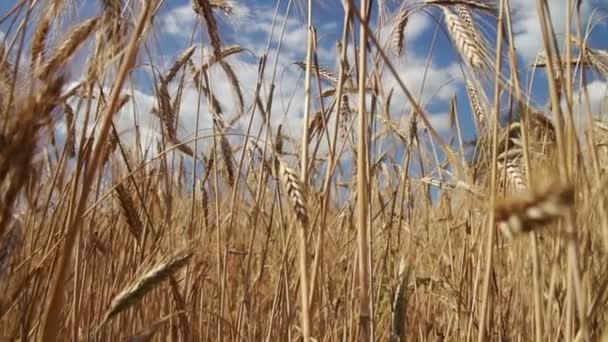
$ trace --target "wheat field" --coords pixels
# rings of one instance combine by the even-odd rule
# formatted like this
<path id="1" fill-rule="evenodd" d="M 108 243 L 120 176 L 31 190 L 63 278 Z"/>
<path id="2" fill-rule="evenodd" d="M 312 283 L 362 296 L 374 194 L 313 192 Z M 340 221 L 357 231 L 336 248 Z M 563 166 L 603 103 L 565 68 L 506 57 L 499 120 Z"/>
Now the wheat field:
<path id="1" fill-rule="evenodd" d="M 272 0 L 272 34 L 261 49 L 231 43 L 226 36 L 240 3 L 227 0 L 193 0 L 186 11 L 195 18 L 188 46 L 182 50 L 154 48 L 168 0 L 14 0 L 0 16 L 0 283 L 0 341 L 608 341 L 608 124 L 593 104 L 586 85 L 608 79 L 608 51 L 590 43 L 591 31 L 607 29 L 585 24 L 580 10 L 587 0 L 531 0 L 540 31 L 539 54 L 530 66 L 520 62 L 511 0 L 481 1 L 466 0 L 336 1 L 331 8 L 339 38 L 332 49 L 322 48 L 319 15 L 328 10 L 320 0 Z M 407 33 L 418 14 L 434 18 L 435 40 L 443 40 L 457 59 L 459 91 L 447 95 L 448 124 L 440 126 L 430 110 L 436 98 L 424 96 L 398 68 L 409 60 Z M 279 57 L 291 53 L 286 26 L 304 27 L 307 54 L 289 62 L 299 77 L 287 106 L 281 100 L 289 91 L 280 81 Z M 558 34 L 549 10 L 561 5 L 566 14 L 565 34 Z M 257 69 L 248 78 L 241 72 L 235 59 L 247 55 Z M 142 106 L 141 82 L 148 86 L 150 108 Z M 542 75 L 539 87 L 530 86 L 529 74 Z M 187 119 L 184 105 L 196 106 L 195 115 Z M 87 15 L 80 13 L 85 4 L 94 5 Z M 546 93 L 545 102 L 538 102 L 537 90 Z M 336 60 L 332 67 L 318 60 Z"/>

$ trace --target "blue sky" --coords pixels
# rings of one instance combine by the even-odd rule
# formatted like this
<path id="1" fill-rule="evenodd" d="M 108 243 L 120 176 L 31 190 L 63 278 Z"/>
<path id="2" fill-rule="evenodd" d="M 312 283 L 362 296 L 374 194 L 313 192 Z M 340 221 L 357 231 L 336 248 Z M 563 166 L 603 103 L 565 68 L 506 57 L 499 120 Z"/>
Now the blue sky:
<path id="1" fill-rule="evenodd" d="M 468 137 L 474 136 L 474 128 L 464 87 L 459 55 L 441 29 L 433 51 L 429 50 L 438 22 L 444 26 L 440 10 L 432 10 L 428 13 L 418 12 L 412 16 L 406 30 L 405 42 L 406 50 L 402 57 L 391 56 L 400 76 L 414 94 L 418 95 L 424 82 L 422 103 L 427 109 L 436 128 L 447 136 L 449 128 L 448 110 L 452 96 L 457 96 L 461 122 Z M 293 9 L 286 14 L 287 1 L 283 0 L 279 8 L 277 24 L 272 42 L 264 89 L 267 91 L 281 27 L 287 21 L 286 30 L 277 69 L 277 87 L 273 117 L 275 128 L 281 122 L 290 135 L 299 137 L 303 110 L 303 76 L 300 69 L 292 63 L 304 60 L 306 49 L 306 24 L 304 11 Z M 246 105 L 250 105 L 257 76 L 257 60 L 264 51 L 271 30 L 276 1 L 234 1 L 234 15 L 218 14 L 224 45 L 237 44 L 252 51 L 233 56 L 228 59 L 235 70 L 246 98 Z M 146 43 L 155 64 L 165 70 L 181 52 L 191 45 L 190 38 L 197 21 L 189 0 L 167 0 L 155 19 L 155 26 Z M 130 136 L 136 121 L 142 128 L 146 144 L 155 145 L 154 140 L 160 130 L 158 119 L 148 113 L 154 104 L 152 70 L 146 67 L 146 56 L 140 56 L 140 67 L 133 77 L 130 85 L 135 96 L 133 104 L 124 110 L 117 123 L 122 134 Z M 343 17 L 341 1 L 325 0 L 326 3 L 316 2 L 314 23 L 320 40 L 318 53 L 321 65 L 336 71 L 336 42 L 341 38 Z M 515 35 L 521 65 L 526 66 L 542 47 L 540 30 L 536 17 L 536 0 L 512 0 Z M 187 137 L 194 133 L 198 95 L 191 85 L 184 93 L 180 113 L 180 136 Z M 220 69 L 211 72 L 213 90 L 221 100 L 228 118 L 235 116 L 237 109 L 232 100 L 232 89 Z M 99 1 L 87 0 L 69 0 L 70 8 L 67 15 L 61 19 L 66 27 L 99 12 Z M 396 86 L 390 113 L 401 130 L 406 131 L 411 107 Z M 383 19 L 384 26 L 379 28 L 378 10 L 374 7 L 374 22 L 382 40 L 386 42 L 393 23 L 393 16 L 402 2 L 387 1 Z M 608 0 L 583 1 L 584 20 L 593 22 L 606 15 Z M 600 107 L 607 93 L 605 80 L 591 79 L 589 87 L 596 113 L 606 111 Z M 532 98 L 542 108 L 546 100 L 546 82 L 542 70 L 538 70 L 532 89 Z M 549 0 L 557 33 L 564 33 L 565 12 L 563 0 Z M 590 42 L 593 48 L 608 48 L 606 21 L 601 21 L 594 29 Z M 494 22 L 486 17 L 476 16 L 493 51 Z M 77 57 L 66 70 L 76 81 L 81 75 L 87 59 Z M 197 49 L 194 61 L 200 61 L 201 53 L 206 54 L 206 36 L 198 29 L 193 43 L 204 47 Z M 0 13 L 6 13 L 17 1 L 0 1 Z M 61 40 L 62 28 L 57 26 L 51 39 L 50 45 Z M 202 117 L 201 130 L 211 126 L 210 116 Z M 10 31 L 10 20 L 0 26 L 1 36 Z M 386 77 L 386 90 L 396 85 L 392 77 Z M 426 58 L 430 51 L 432 58 L 425 80 Z M 528 82 L 529 72 L 521 69 L 522 81 Z M 245 123 L 242 119 L 235 129 L 239 129 Z M 201 105 L 205 113 L 206 102 L 203 98 Z M 14 27 L 7 39 L 14 38 Z M 316 101 L 313 109 L 318 109 L 320 104 Z M 353 96 L 351 104 L 357 103 Z M 487 89 L 490 98 L 492 89 Z"/>

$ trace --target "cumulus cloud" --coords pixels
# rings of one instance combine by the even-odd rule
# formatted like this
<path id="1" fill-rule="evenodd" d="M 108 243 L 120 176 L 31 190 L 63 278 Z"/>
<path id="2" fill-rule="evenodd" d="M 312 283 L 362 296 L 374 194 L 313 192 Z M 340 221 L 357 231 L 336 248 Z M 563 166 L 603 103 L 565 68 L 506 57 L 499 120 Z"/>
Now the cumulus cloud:
<path id="1" fill-rule="evenodd" d="M 261 96 L 263 103 L 268 93 L 274 64 L 277 63 L 276 86 L 273 98 L 272 125 L 275 129 L 281 124 L 286 135 L 300 136 L 302 128 L 304 105 L 303 71 L 292 63 L 303 61 L 306 54 L 307 30 L 305 21 L 280 12 L 276 20 L 276 28 L 272 28 L 274 9 L 266 7 L 249 7 L 242 5 L 240 11 L 239 21 L 221 31 L 226 44 L 237 44 L 251 50 L 254 56 L 247 52 L 229 57 L 228 61 L 235 71 L 244 94 L 247 111 L 254 102 L 254 92 L 258 77 L 258 60 L 265 51 L 269 34 L 273 32 Z M 420 44 L 415 44 L 433 23 L 428 15 L 420 12 L 412 15 L 405 31 L 406 50 L 405 57 L 395 57 L 394 62 L 399 76 L 423 106 L 433 103 L 444 103 L 456 93 L 461 72 L 456 63 L 440 65 L 433 60 L 427 67 L 426 55 L 421 55 Z M 132 141 L 136 120 L 144 142 L 153 146 L 161 131 L 159 119 L 150 113 L 155 104 L 155 96 L 151 91 L 145 92 L 142 88 L 135 90 L 133 102 L 124 108 L 117 123 L 125 140 Z M 200 97 L 191 80 L 187 78 L 186 86 L 182 91 L 179 106 L 179 119 L 178 136 L 183 139 L 194 136 L 198 115 L 199 121 L 199 135 L 211 129 L 212 123 L 206 97 Z M 170 8 L 159 17 L 160 29 L 155 32 L 155 41 L 171 40 L 172 44 L 187 48 L 192 31 L 197 19 L 190 5 Z M 318 53 L 321 64 L 331 70 L 337 71 L 335 44 L 341 34 L 340 21 L 320 21 L 315 24 L 319 39 Z M 229 120 L 238 114 L 229 80 L 219 65 L 211 68 L 210 79 L 212 90 L 222 104 L 225 117 Z M 407 118 L 411 111 L 411 105 L 388 70 L 384 70 L 383 87 L 387 90 L 394 88 L 390 111 L 400 129 L 407 131 Z M 449 130 L 445 109 L 432 108 L 429 118 L 437 131 Z M 390 45 L 390 33 L 393 26 L 391 20 L 377 32 L 381 41 Z M 208 50 L 198 48 L 192 60 L 197 64 L 209 54 Z M 249 115 L 235 123 L 233 131 L 244 132 Z M 160 56 L 156 64 L 168 68 L 175 57 Z M 276 57 L 282 26 L 286 22 L 280 55 Z M 262 117 L 256 112 L 254 124 L 256 129 L 262 125 Z M 177 84 L 172 84 L 169 91 L 173 99 L 177 96 Z M 312 113 L 320 109 L 320 103 L 315 95 Z M 357 100 L 356 95 L 350 94 L 351 107 L 355 107 Z M 355 65 L 355 55 L 350 54 L 350 63 Z M 171 56 L 180 55 L 178 50 L 170 52 Z M 330 98 L 326 98 L 325 106 L 329 105 Z M 324 83 L 325 90 L 331 85 Z M 315 80 L 314 92 L 317 96 Z"/>

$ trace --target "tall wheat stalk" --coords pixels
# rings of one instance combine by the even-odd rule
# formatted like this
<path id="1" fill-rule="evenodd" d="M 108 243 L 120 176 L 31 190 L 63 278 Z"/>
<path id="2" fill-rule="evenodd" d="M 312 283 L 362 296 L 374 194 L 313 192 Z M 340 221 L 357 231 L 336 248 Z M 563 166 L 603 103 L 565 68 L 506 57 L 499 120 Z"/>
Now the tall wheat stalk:
<path id="1" fill-rule="evenodd" d="M 304 187 L 308 185 L 308 169 L 309 161 L 308 150 L 309 138 L 308 133 L 310 122 L 310 118 L 312 95 L 311 81 L 312 73 L 312 66 L 314 49 L 313 42 L 314 35 L 313 18 L 313 0 L 308 0 L 307 21 L 307 30 L 308 34 L 307 39 L 306 65 L 304 91 L 304 117 L 303 122 L 301 154 L 300 158 L 301 168 L 301 181 Z M 308 297 L 309 293 L 307 253 L 307 240 L 306 227 L 302 222 L 298 226 L 299 252 L 300 284 L 300 289 L 302 317 L 301 317 L 303 340 L 309 342 L 311 338 L 311 333 L 310 310 Z"/>
<path id="2" fill-rule="evenodd" d="M 359 294 L 359 325 L 361 341 L 373 341 L 373 327 L 371 285 L 371 244 L 368 212 L 370 203 L 368 179 L 369 166 L 368 161 L 368 142 L 369 138 L 368 127 L 368 117 L 366 105 L 367 63 L 368 28 L 369 18 L 369 4 L 367 0 L 361 0 L 360 5 L 360 28 L 359 32 L 360 38 L 358 61 L 359 68 L 358 81 L 358 116 L 357 133 L 358 137 L 357 146 L 357 229 L 358 253 L 357 258 L 358 262 Z M 351 9 L 355 9 L 351 1 Z"/>
<path id="3" fill-rule="evenodd" d="M 494 85 L 494 100 L 493 117 L 492 152 L 490 188 L 490 202 L 493 207 L 496 202 L 497 194 L 497 168 L 498 142 L 498 126 L 500 110 L 500 92 L 501 94 L 500 72 L 502 65 L 503 34 L 503 22 L 505 6 L 505 0 L 501 0 L 500 3 L 497 25 L 498 29 L 497 36 L 495 80 Z M 490 211 L 487 229 L 487 237 L 485 255 L 485 266 L 483 278 L 483 285 L 481 295 L 482 300 L 479 317 L 479 328 L 477 341 L 482 342 L 489 338 L 488 333 L 486 330 L 487 324 L 488 311 L 493 309 L 489 307 L 490 299 L 490 279 L 493 268 L 493 258 L 495 239 L 494 228 L 496 220 L 494 213 Z"/>

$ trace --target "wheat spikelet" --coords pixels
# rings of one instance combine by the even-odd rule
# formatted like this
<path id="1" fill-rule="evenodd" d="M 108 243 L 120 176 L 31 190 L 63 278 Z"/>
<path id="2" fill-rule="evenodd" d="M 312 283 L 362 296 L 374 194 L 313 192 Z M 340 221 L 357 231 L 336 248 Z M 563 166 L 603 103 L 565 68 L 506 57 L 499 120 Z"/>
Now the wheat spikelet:
<path id="1" fill-rule="evenodd" d="M 506 164 L 500 164 L 501 168 L 505 170 L 508 183 L 516 190 L 522 190 L 526 188 L 526 184 L 523 173 L 519 164 L 517 161 L 510 160 L 506 162 Z M 501 173 L 502 175 L 502 170 Z"/>
<path id="2" fill-rule="evenodd" d="M 396 342 L 401 341 L 405 336 L 406 331 L 405 331 L 407 307 L 407 288 L 409 277 L 409 271 L 405 262 L 404 257 L 400 261 L 397 277 L 397 286 L 395 292 L 391 309 L 392 309 L 391 320 L 391 332 L 390 341 Z"/>
<path id="3" fill-rule="evenodd" d="M 472 81 L 466 80 L 466 86 L 467 92 L 470 102 L 472 109 L 477 119 L 478 124 L 481 131 L 487 127 L 487 118 L 478 92 L 475 86 Z"/>
<path id="4" fill-rule="evenodd" d="M 321 132 L 323 132 L 323 130 L 327 124 L 328 119 L 328 115 L 327 115 L 322 111 L 317 111 L 313 116 L 313 117 L 309 125 L 308 133 L 307 133 L 309 137 L 309 140 L 312 140 L 314 136 L 315 136 Z"/>
<path id="5" fill-rule="evenodd" d="M 457 5 L 456 7 L 458 15 L 464 22 L 466 25 L 467 30 L 472 39 L 476 40 L 481 42 L 481 37 L 478 30 L 477 26 L 474 21 L 473 17 L 471 13 L 465 5 Z"/>
<path id="6" fill-rule="evenodd" d="M 174 79 L 178 72 L 190 59 L 196 50 L 196 46 L 192 46 L 183 51 L 177 59 L 165 74 L 163 77 L 163 81 L 166 83 L 170 83 Z"/>
<path id="7" fill-rule="evenodd" d="M 403 51 L 404 45 L 404 34 L 405 28 L 408 22 L 409 16 L 409 11 L 405 10 L 406 9 L 401 9 L 397 17 L 392 34 L 393 47 L 397 55 L 401 56 Z"/>
<path id="8" fill-rule="evenodd" d="M 290 199 L 290 203 L 296 214 L 296 216 L 299 222 L 306 227 L 309 223 L 307 202 L 304 193 L 304 188 L 295 172 L 292 170 L 277 156 L 279 171 L 279 176 L 286 192 Z"/>
<path id="9" fill-rule="evenodd" d="M 496 205 L 494 209 L 497 221 L 504 234 L 510 237 L 533 230 L 537 226 L 551 221 L 562 216 L 567 212 L 568 208 L 574 204 L 574 191 L 573 187 L 559 184 L 554 182 L 536 191 L 530 191 L 512 196 L 503 200 Z"/>
<path id="10" fill-rule="evenodd" d="M 321 67 L 315 66 L 313 64 L 312 68 L 312 72 L 313 76 L 318 74 L 321 78 L 329 81 L 335 84 L 339 81 L 338 80 L 336 76 L 332 73 L 326 69 Z M 293 64 L 295 64 L 301 68 L 301 69 L 306 70 L 306 63 L 304 62 L 296 62 Z"/>
<path id="11" fill-rule="evenodd" d="M 44 51 L 47 38 L 51 25 L 51 18 L 54 16 L 49 12 L 45 12 L 40 21 L 37 29 L 32 39 L 31 50 L 31 65 L 33 69 L 42 64 L 44 57 L 45 51 Z"/>
<path id="12" fill-rule="evenodd" d="M 209 198 L 208 193 L 205 186 L 203 182 L 201 182 L 199 187 L 201 192 L 201 202 L 202 216 L 203 226 L 206 227 L 208 226 L 209 218 Z"/>
<path id="13" fill-rule="evenodd" d="M 586 55 L 588 60 L 592 67 L 596 69 L 599 73 L 605 77 L 608 77 L 608 52 L 604 50 L 586 49 Z"/>
<path id="14" fill-rule="evenodd" d="M 475 9 L 485 11 L 493 15 L 496 15 L 497 10 L 495 6 L 487 3 L 483 3 L 482 1 L 470 0 L 425 0 L 424 3 L 428 5 L 463 5 Z"/>
<path id="15" fill-rule="evenodd" d="M 232 89 L 237 98 L 238 104 L 239 113 L 242 113 L 244 110 L 244 98 L 243 94 L 241 90 L 240 83 L 236 74 L 230 65 L 230 64 L 224 61 L 219 62 L 223 69 L 228 79 Z"/>
<path id="16" fill-rule="evenodd" d="M 189 247 L 181 250 L 167 258 L 139 276 L 129 285 L 122 291 L 114 297 L 97 331 L 110 321 L 111 318 L 135 305 L 141 298 L 174 273 L 187 264 L 193 253 Z"/>
<path id="17" fill-rule="evenodd" d="M 226 169 L 227 179 L 230 186 L 234 186 L 235 182 L 235 172 L 234 168 L 232 152 L 232 148 L 226 136 L 222 134 L 220 137 L 220 146 L 222 158 Z"/>
<path id="18" fill-rule="evenodd" d="M 176 141 L 177 139 L 177 131 L 176 126 L 177 126 L 175 114 L 172 107 L 170 94 L 169 93 L 167 84 L 165 82 L 161 82 L 160 86 L 158 88 L 158 95 L 159 109 L 158 114 L 164 127 L 167 136 L 169 140 Z"/>
<path id="19" fill-rule="evenodd" d="M 44 79 L 54 70 L 64 65 L 77 49 L 90 35 L 95 29 L 99 21 L 99 17 L 95 17 L 87 20 L 75 27 L 62 45 L 57 50 L 54 55 L 50 57 L 48 61 L 38 70 L 37 74 L 39 78 Z"/>
<path id="20" fill-rule="evenodd" d="M 234 11 L 234 7 L 232 2 L 227 0 L 209 0 L 211 8 L 216 9 L 218 9 L 222 11 L 227 15 L 232 15 Z"/>
<path id="21" fill-rule="evenodd" d="M 152 339 L 158 331 L 160 327 L 167 323 L 171 318 L 179 314 L 183 313 L 182 311 L 170 314 L 154 322 L 144 329 L 131 336 L 125 338 L 125 342 L 144 342 L 151 341 Z"/>
<path id="22" fill-rule="evenodd" d="M 66 118 L 66 123 L 67 133 L 66 144 L 65 148 L 67 149 L 68 153 L 71 158 L 75 157 L 76 153 L 76 146 L 75 148 L 76 138 L 75 115 L 73 108 L 66 103 L 64 105 L 64 111 Z"/>
<path id="23" fill-rule="evenodd" d="M 20 218 L 13 215 L 13 221 L 7 233 L 5 233 L 0 242 L 0 289 L 4 289 L 4 285 L 8 282 L 8 276 L 14 254 L 20 244 L 23 240 L 23 224 Z"/>
<path id="24" fill-rule="evenodd" d="M 214 54 L 219 60 L 221 55 L 222 45 L 218 27 L 216 19 L 214 16 L 211 4 L 209 0 L 193 0 L 193 10 L 198 14 L 204 18 L 207 28 L 207 33 L 209 37 L 212 48 L 213 47 Z"/>
<path id="25" fill-rule="evenodd" d="M 350 122 L 352 118 L 352 114 L 349 102 L 349 98 L 345 93 L 342 97 L 342 101 L 339 115 L 340 125 L 340 138 L 345 139 L 347 134 Z"/>
<path id="26" fill-rule="evenodd" d="M 232 45 L 221 48 L 219 55 L 212 55 L 207 58 L 206 59 L 201 67 L 202 71 L 208 70 L 212 66 L 222 60 L 228 57 L 245 51 L 245 49 L 238 45 Z"/>
<path id="27" fill-rule="evenodd" d="M 454 14 L 447 8 L 443 8 L 446 24 L 456 46 L 465 60 L 474 68 L 482 68 L 486 67 L 485 58 L 486 54 L 481 43 L 470 36 L 466 23 L 458 16 Z"/>
<path id="28" fill-rule="evenodd" d="M 138 242 L 140 240 L 143 229 L 143 225 L 140 218 L 137 208 L 134 201 L 125 185 L 121 183 L 116 186 L 115 190 L 119 201 L 122 213 L 126 220 L 129 231 L 135 238 Z"/>

